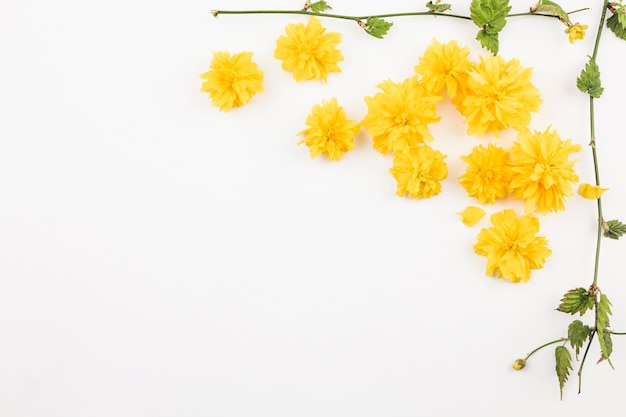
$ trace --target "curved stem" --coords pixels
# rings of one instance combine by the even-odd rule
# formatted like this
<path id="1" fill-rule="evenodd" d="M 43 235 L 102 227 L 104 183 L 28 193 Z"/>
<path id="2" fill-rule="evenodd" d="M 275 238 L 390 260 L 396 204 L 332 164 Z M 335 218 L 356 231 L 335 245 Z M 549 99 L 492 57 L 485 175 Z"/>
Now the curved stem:
<path id="1" fill-rule="evenodd" d="M 526 12 L 522 13 L 509 14 L 505 17 L 512 17 L 527 16 L 531 15 L 538 16 L 542 16 L 556 18 L 558 19 L 559 17 L 558 15 L 542 13 L 538 12 Z M 590 8 L 582 8 L 569 12 L 567 12 L 567 15 L 569 15 L 577 13 L 588 10 Z"/>
<path id="2" fill-rule="evenodd" d="M 471 20 L 470 16 L 459 15 L 455 14 L 435 12 L 426 11 L 422 12 L 405 12 L 367 15 L 361 16 L 357 16 L 333 14 L 320 12 L 314 13 L 307 10 L 212 10 L 211 14 L 216 17 L 221 14 L 227 15 L 258 14 L 281 14 L 304 15 L 357 21 L 361 20 L 365 20 L 371 17 L 383 18 L 413 16 L 436 16 L 449 17 L 467 20 Z M 554 18 L 558 18 L 558 16 L 547 14 L 526 12 L 507 15 L 507 17 L 534 16 L 541 16 Z M 587 8 L 583 8 L 567 13 L 572 14 L 587 10 Z"/>
<path id="3" fill-rule="evenodd" d="M 305 15 L 357 21 L 360 20 L 364 20 L 370 17 L 387 18 L 392 17 L 415 16 L 440 16 L 457 18 L 467 20 L 471 20 L 471 18 L 467 16 L 452 14 L 433 12 L 403 12 L 399 13 L 377 14 L 362 16 L 341 15 L 325 13 L 321 12 L 317 13 L 313 13 L 305 10 L 236 10 L 212 10 L 213 17 L 222 14 L 231 14 L 235 15 L 240 14 L 282 14 Z"/>
<path id="4" fill-rule="evenodd" d="M 536 348 L 527 355 L 525 359 L 527 361 L 533 354 L 542 349 L 550 345 L 562 342 L 565 342 L 569 340 L 566 338 L 560 338 L 544 344 Z"/>

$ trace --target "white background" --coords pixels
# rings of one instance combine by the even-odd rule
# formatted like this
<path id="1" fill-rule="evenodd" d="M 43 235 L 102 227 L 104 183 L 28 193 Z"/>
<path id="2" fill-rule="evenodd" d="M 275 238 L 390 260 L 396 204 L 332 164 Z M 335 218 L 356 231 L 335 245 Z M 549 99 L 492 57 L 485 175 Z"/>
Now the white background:
<path id="1" fill-rule="evenodd" d="M 477 29 L 470 21 L 427 17 L 397 18 L 386 40 L 371 38 L 350 21 L 322 20 L 327 29 L 343 33 L 341 74 L 331 74 L 327 82 L 295 82 L 273 57 L 275 42 L 287 23 L 307 21 L 303 16 L 210 16 L 209 9 L 300 8 L 300 0 L 248 1 L 3 1 L 0 22 L 0 417 L 244 417 L 383 417 L 484 415 L 496 416 L 617 414 L 625 410 L 626 340 L 614 337 L 614 371 L 605 363 L 594 365 L 599 353 L 595 341 L 585 367 L 582 395 L 573 371 L 560 403 L 552 347 L 537 354 L 522 373 L 511 370 L 511 363 L 542 343 L 564 336 L 573 317 L 554 311 L 564 291 L 592 281 L 596 218 L 595 203 L 576 196 L 567 201 L 567 211 L 539 217 L 553 253 L 527 284 L 513 284 L 484 275 L 486 259 L 471 250 L 480 229 L 489 225 L 488 215 L 474 228 L 465 228 L 455 213 L 474 203 L 456 181 L 466 168 L 458 157 L 491 140 L 508 147 L 516 132 L 504 132 L 500 139 L 466 136 L 462 118 L 447 101 L 438 106 L 443 121 L 431 126 L 435 147 L 448 155 L 449 176 L 439 196 L 423 201 L 396 197 L 394 178 L 387 172 L 393 160 L 374 151 L 364 130 L 358 135 L 356 149 L 337 164 L 322 157 L 312 160 L 298 135 L 313 104 L 335 95 L 352 119 L 360 120 L 367 112 L 363 97 L 375 95 L 378 82 L 407 78 L 433 37 L 443 42 L 454 39 L 471 48 L 473 60 L 485 53 L 474 39 Z M 593 182 L 593 166 L 589 146 L 588 98 L 576 89 L 575 80 L 592 50 L 601 1 L 566 1 L 568 11 L 591 5 L 591 10 L 573 16 L 590 27 L 587 39 L 570 45 L 558 20 L 539 17 L 510 18 L 501 38 L 501 55 L 534 67 L 533 81 L 544 97 L 540 113 L 534 114 L 531 129 L 543 130 L 550 125 L 582 147 L 576 168 L 582 182 Z M 626 44 L 605 30 L 598 59 L 606 92 L 597 103 L 597 139 L 603 185 L 611 189 L 603 199 L 606 219 L 626 218 L 622 122 L 624 86 L 620 67 Z M 265 91 L 245 106 L 225 114 L 200 92 L 200 74 L 209 69 L 213 51 L 250 51 L 265 74 Z M 624 242 L 603 240 L 599 285 L 613 302 L 613 328 L 626 332 L 626 295 L 623 268 Z M 415 1 L 354 2 L 333 1 L 334 12 L 357 15 L 422 9 Z M 489 214 L 509 206 L 521 212 L 520 201 L 509 201 L 485 208 Z M 469 15 L 469 0 L 452 2 L 454 13 Z M 515 0 L 512 12 L 525 12 L 531 4 Z"/>

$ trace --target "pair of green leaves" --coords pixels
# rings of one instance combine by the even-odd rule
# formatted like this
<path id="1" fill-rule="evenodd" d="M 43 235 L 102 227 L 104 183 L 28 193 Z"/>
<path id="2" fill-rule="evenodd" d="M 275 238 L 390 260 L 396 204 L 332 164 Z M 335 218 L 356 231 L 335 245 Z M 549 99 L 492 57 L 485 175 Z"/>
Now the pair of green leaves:
<path id="1" fill-rule="evenodd" d="M 476 38 L 481 44 L 484 47 L 490 51 L 496 56 L 499 49 L 499 41 L 498 34 L 504 27 L 506 23 L 506 17 L 511 8 L 508 0 L 472 0 L 470 7 L 470 16 L 473 22 L 482 29 L 478 33 Z"/>
<path id="2" fill-rule="evenodd" d="M 602 294 L 596 294 L 597 289 L 594 285 L 593 289 L 577 288 L 568 291 L 563 297 L 557 310 L 571 314 L 578 313 L 582 316 L 586 311 L 596 308 L 595 327 L 591 327 L 578 320 L 573 321 L 568 328 L 568 339 L 577 359 L 583 344 L 596 332 L 601 350 L 601 356 L 597 363 L 606 360 L 613 367 L 610 358 L 613 346 L 609 326 L 609 317 L 611 313 L 611 304 L 606 295 Z M 565 345 L 555 348 L 556 370 L 560 388 L 560 394 L 562 399 L 563 387 L 569 376 L 569 372 L 572 368 L 572 358 L 569 350 Z"/>

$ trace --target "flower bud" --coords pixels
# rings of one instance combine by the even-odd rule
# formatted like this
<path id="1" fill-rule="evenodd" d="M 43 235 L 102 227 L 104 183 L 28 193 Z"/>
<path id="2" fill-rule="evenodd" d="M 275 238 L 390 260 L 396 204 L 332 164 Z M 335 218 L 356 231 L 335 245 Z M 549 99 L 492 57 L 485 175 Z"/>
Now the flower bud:
<path id="1" fill-rule="evenodd" d="M 524 359 L 518 359 L 513 363 L 512 367 L 517 371 L 521 370 L 522 369 L 526 366 L 526 360 Z"/>

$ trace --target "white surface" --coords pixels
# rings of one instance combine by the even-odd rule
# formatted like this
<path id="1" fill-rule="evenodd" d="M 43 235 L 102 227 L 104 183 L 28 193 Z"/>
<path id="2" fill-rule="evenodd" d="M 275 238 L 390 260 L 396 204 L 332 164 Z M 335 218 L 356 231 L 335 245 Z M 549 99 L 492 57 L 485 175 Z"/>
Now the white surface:
<path id="1" fill-rule="evenodd" d="M 622 399 L 626 375 L 626 340 L 615 337 L 614 370 L 594 363 L 599 354 L 595 342 L 585 369 L 583 394 L 578 397 L 574 373 L 560 403 L 551 348 L 536 355 L 524 372 L 514 373 L 510 363 L 540 344 L 564 335 L 572 317 L 553 311 L 565 290 L 592 282 L 596 205 L 577 196 L 568 200 L 566 212 L 540 217 L 553 254 L 526 286 L 484 276 L 485 259 L 472 253 L 477 232 L 489 223 L 487 216 L 476 228 L 465 228 L 455 213 L 473 202 L 455 180 L 465 169 L 458 156 L 490 138 L 467 137 L 459 115 L 449 104 L 439 107 L 444 120 L 432 127 L 436 147 L 447 154 L 450 173 L 440 196 L 422 201 L 395 197 L 395 181 L 388 171 L 392 160 L 375 152 L 364 130 L 359 135 L 356 149 L 339 163 L 311 158 L 297 136 L 312 105 L 335 95 L 351 117 L 360 121 L 367 111 L 362 97 L 375 94 L 380 80 L 407 78 L 432 37 L 469 44 L 474 59 L 484 52 L 474 39 L 477 28 L 470 22 L 440 18 L 397 18 L 386 40 L 371 39 L 350 21 L 322 20 L 327 29 L 342 32 L 343 72 L 322 82 L 296 83 L 272 56 L 275 42 L 287 23 L 306 20 L 298 16 L 209 16 L 209 9 L 295 8 L 295 1 L 106 1 L 22 1 L 3 4 L 0 16 L 0 318 L 0 415 L 10 417 L 163 417 L 306 416 L 342 417 L 585 415 L 593 411 L 615 414 L 626 409 Z M 570 45 L 557 20 L 512 17 L 501 36 L 501 55 L 535 68 L 533 78 L 545 101 L 530 127 L 541 131 L 551 124 L 564 137 L 585 145 L 589 142 L 587 97 L 576 90 L 575 80 L 591 51 L 601 2 L 595 0 L 590 11 L 575 16 L 590 27 L 586 40 Z M 597 103 L 598 148 L 603 184 L 611 189 L 603 200 L 606 218 L 626 218 L 623 135 L 616 128 L 625 92 L 619 67 L 626 45 L 605 31 L 599 58 L 606 93 Z M 226 114 L 211 106 L 209 97 L 201 94 L 199 74 L 208 70 L 213 50 L 254 51 L 254 59 L 265 72 L 265 92 L 244 107 Z M 621 271 L 625 242 L 603 241 L 600 286 L 613 302 L 615 330 L 626 330 L 626 288 Z M 360 14 L 409 10 L 415 1 L 331 2 L 335 13 Z M 592 153 L 584 145 L 576 169 L 582 181 L 593 182 Z M 453 1 L 455 13 L 468 14 L 469 1 Z M 505 206 L 522 207 L 517 201 L 486 208 L 489 214 Z M 566 2 L 569 11 L 591 3 L 579 0 Z M 513 12 L 524 12 L 530 4 L 515 1 Z M 508 131 L 498 142 L 509 145 L 516 135 Z"/>

